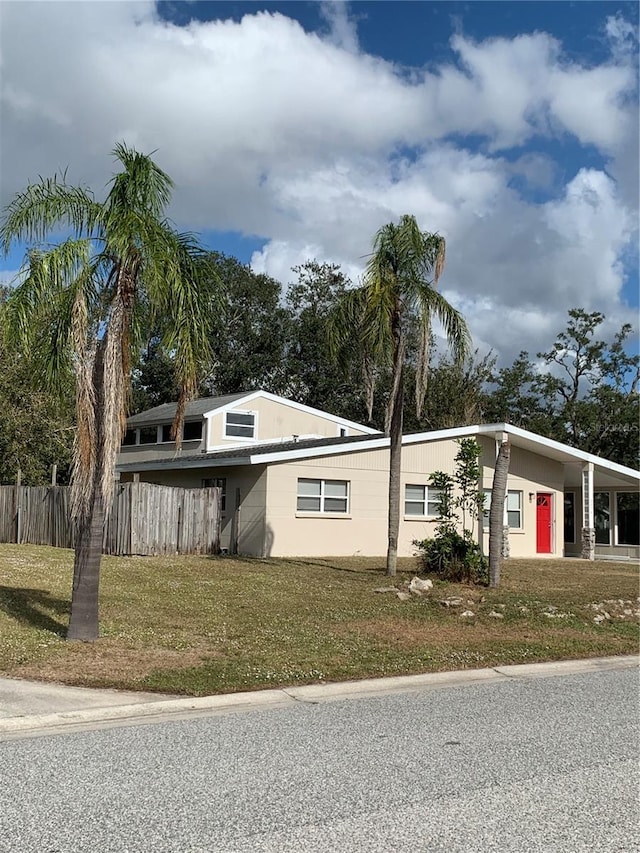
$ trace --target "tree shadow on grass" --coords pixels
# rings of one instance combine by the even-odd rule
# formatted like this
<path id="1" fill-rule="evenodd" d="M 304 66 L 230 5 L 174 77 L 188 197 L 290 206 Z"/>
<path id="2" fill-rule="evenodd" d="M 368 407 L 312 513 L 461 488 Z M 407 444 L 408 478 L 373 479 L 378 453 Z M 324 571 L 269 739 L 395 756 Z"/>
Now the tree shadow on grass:
<path id="1" fill-rule="evenodd" d="M 285 557 L 260 557 L 233 555 L 208 555 L 208 559 L 221 562 L 228 561 L 253 567 L 260 566 L 271 566 L 278 565 L 283 568 L 290 566 L 328 569 L 333 571 L 347 574 L 378 577 L 385 574 L 386 568 L 384 558 L 381 558 L 380 566 L 355 565 L 351 566 L 337 564 L 330 558 L 302 558 L 298 559 Z M 416 573 L 416 569 L 408 568 L 398 568 L 398 575 Z"/>
<path id="2" fill-rule="evenodd" d="M 0 586 L 0 610 L 4 611 L 7 615 L 19 622 L 30 625 L 35 628 L 48 631 L 62 637 L 66 637 L 68 620 L 61 622 L 49 615 L 46 611 L 53 611 L 56 615 L 68 616 L 70 612 L 70 602 L 66 599 L 53 598 L 47 590 L 40 589 Z"/>

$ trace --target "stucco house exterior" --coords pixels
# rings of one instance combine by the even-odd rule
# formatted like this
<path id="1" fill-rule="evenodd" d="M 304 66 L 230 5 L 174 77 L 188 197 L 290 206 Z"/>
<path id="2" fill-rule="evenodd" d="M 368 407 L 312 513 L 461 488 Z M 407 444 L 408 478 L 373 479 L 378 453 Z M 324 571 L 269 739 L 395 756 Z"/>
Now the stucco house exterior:
<path id="1" fill-rule="evenodd" d="M 186 409 L 183 448 L 178 454 L 169 434 L 176 404 L 166 404 L 131 417 L 116 468 L 122 481 L 137 480 L 193 488 L 216 485 L 222 488 L 221 546 L 232 553 L 260 556 L 295 556 L 384 555 L 387 544 L 388 437 L 370 428 L 265 392 L 260 391 L 192 401 Z M 639 558 L 639 472 L 506 424 L 470 426 L 404 435 L 401 484 L 403 505 L 399 537 L 399 555 L 414 554 L 413 540 L 432 536 L 435 525 L 435 492 L 429 481 L 433 471 L 453 472 L 458 439 L 475 436 L 481 447 L 482 488 L 490 494 L 498 443 L 508 438 L 512 446 L 505 516 L 509 554 L 514 557 L 552 557 L 567 556 Z M 487 519 L 475 531 L 486 552 L 488 545 Z"/>

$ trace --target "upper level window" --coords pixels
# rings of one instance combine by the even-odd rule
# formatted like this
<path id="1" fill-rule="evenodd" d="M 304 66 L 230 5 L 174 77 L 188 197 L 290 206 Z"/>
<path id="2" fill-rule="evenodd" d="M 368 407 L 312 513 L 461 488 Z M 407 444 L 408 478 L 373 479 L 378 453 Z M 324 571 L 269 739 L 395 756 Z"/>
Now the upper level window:
<path id="1" fill-rule="evenodd" d="M 234 437 L 251 439 L 255 437 L 255 424 L 256 416 L 255 412 L 250 412 L 230 411 L 225 414 L 225 429 L 224 433 L 225 437 Z"/>
<path id="2" fill-rule="evenodd" d="M 198 421 L 196 422 L 186 422 L 183 426 L 183 440 L 185 441 L 202 439 L 202 421 Z M 162 426 L 162 442 L 172 442 L 171 434 L 172 424 L 166 424 Z"/>
<path id="3" fill-rule="evenodd" d="M 405 500 L 404 511 L 405 515 L 418 516 L 434 517 L 438 515 L 438 502 L 440 495 L 440 491 L 431 486 L 425 485 L 412 485 L 408 484 L 405 488 Z"/>
<path id="4" fill-rule="evenodd" d="M 297 510 L 305 512 L 330 513 L 348 513 L 348 481 L 299 478 L 298 482 L 297 499 Z"/>
<path id="5" fill-rule="evenodd" d="M 202 421 L 195 421 L 193 422 L 185 422 L 183 426 L 183 440 L 187 441 L 194 440 L 200 440 L 202 437 Z"/>
<path id="6" fill-rule="evenodd" d="M 128 429 L 126 432 L 124 437 L 122 441 L 122 446 L 130 446 L 136 444 L 136 429 Z"/>
<path id="7" fill-rule="evenodd" d="M 139 444 L 146 444 L 157 443 L 158 439 L 158 430 L 156 426 L 151 427 L 144 427 L 140 429 L 140 433 Z"/>

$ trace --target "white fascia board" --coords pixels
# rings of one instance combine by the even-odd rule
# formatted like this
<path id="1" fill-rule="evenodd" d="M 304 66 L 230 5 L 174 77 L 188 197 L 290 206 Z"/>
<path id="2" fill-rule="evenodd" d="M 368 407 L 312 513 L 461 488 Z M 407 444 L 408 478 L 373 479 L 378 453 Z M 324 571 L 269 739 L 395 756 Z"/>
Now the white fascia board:
<path id="1" fill-rule="evenodd" d="M 640 480 L 640 472 L 636 470 L 572 447 L 521 428 L 505 424 L 486 425 L 479 428 L 481 433 L 491 433 L 501 430 L 516 438 L 522 438 L 537 444 L 542 448 L 547 448 L 572 457 L 577 461 L 590 462 L 603 469 L 635 479 Z"/>
<path id="2" fill-rule="evenodd" d="M 246 395 L 231 402 L 223 406 L 220 406 L 203 413 L 203 418 L 209 418 L 220 413 L 235 409 L 239 406 L 243 406 L 246 402 L 255 398 L 258 392 L 251 392 Z"/>

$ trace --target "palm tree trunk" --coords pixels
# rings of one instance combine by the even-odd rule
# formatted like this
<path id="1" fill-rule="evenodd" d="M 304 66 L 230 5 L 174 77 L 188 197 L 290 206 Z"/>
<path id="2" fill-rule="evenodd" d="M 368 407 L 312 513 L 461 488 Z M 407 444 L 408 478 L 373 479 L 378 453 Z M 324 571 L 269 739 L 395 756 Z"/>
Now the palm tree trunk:
<path id="1" fill-rule="evenodd" d="M 96 488 L 88 515 L 80 523 L 78 527 L 75 550 L 73 586 L 70 621 L 66 638 L 72 640 L 91 641 L 97 639 L 99 631 L 98 612 L 98 597 L 105 511 L 99 489 Z"/>
<path id="2" fill-rule="evenodd" d="M 391 577 L 396 575 L 400 515 L 401 463 L 403 420 L 404 386 L 404 342 L 398 323 L 398 328 L 394 330 L 395 346 L 393 371 L 394 381 L 391 402 L 391 416 L 389 425 L 390 447 L 389 487 L 388 506 L 388 545 L 386 574 Z"/>
<path id="3" fill-rule="evenodd" d="M 91 440 L 95 442 L 96 463 L 89 477 L 82 485 L 90 497 L 76 518 L 76 533 L 71 613 L 67 636 L 67 640 L 93 641 L 99 637 L 99 587 L 105 513 L 102 485 L 104 462 L 104 353 L 106 342 L 105 337 L 98 343 L 91 379 L 93 388 L 92 401 L 86 404 L 92 406 L 95 419 L 95 432 Z"/>
<path id="4" fill-rule="evenodd" d="M 499 587 L 504 535 L 504 512 L 510 457 L 510 444 L 508 439 L 501 443 L 495 465 L 489 516 L 489 587 L 494 588 Z"/>

